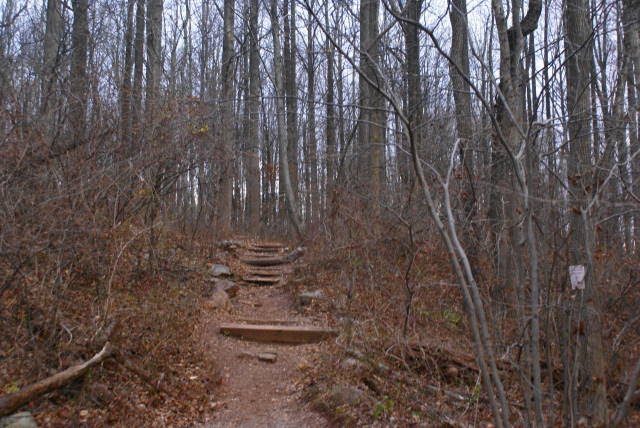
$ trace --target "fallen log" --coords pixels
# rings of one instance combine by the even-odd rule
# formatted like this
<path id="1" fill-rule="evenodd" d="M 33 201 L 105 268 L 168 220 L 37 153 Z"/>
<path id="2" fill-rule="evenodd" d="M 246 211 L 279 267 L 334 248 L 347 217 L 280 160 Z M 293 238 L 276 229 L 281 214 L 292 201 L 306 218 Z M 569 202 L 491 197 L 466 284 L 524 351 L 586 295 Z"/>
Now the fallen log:
<path id="1" fill-rule="evenodd" d="M 8 415 L 13 413 L 21 407 L 38 397 L 61 387 L 70 382 L 82 376 L 92 367 L 100 363 L 114 354 L 114 349 L 108 341 L 102 349 L 90 359 L 80 364 L 70 367 L 65 370 L 47 378 L 25 387 L 16 392 L 0 396 L 0 417 Z"/>

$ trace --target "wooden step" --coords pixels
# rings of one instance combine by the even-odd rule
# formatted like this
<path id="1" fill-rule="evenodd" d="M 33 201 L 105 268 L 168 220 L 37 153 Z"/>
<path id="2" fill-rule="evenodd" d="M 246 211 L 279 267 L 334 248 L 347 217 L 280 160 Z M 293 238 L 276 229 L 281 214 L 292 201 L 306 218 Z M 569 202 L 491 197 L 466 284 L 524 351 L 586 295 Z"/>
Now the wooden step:
<path id="1" fill-rule="evenodd" d="M 246 258 L 240 258 L 241 262 L 247 265 L 264 267 L 269 266 L 278 266 L 288 264 L 292 262 L 285 257 L 248 257 Z"/>
<path id="2" fill-rule="evenodd" d="M 265 249 L 285 249 L 287 246 L 284 244 L 277 242 L 256 242 L 248 245 L 256 248 Z"/>
<path id="3" fill-rule="evenodd" d="M 313 326 L 302 326 L 245 324 L 239 324 L 229 323 L 220 325 L 220 333 L 227 335 L 237 337 L 247 340 L 262 342 L 302 344 L 307 343 L 314 343 L 328 338 L 337 336 L 337 330 L 328 328 Z"/>
<path id="4" fill-rule="evenodd" d="M 266 319 L 244 318 L 236 318 L 236 323 L 241 324 L 265 325 L 271 325 L 269 324 L 278 325 L 294 325 L 302 321 L 299 320 L 281 319 Z"/>
<path id="5" fill-rule="evenodd" d="M 252 275 L 243 276 L 243 281 L 260 285 L 272 285 L 276 284 L 280 282 L 282 278 L 277 276 L 266 276 Z"/>
<path id="6" fill-rule="evenodd" d="M 254 267 L 252 267 L 246 271 L 246 275 L 254 276 L 277 277 L 282 278 L 284 273 L 282 269 L 273 269 Z"/>
<path id="7" fill-rule="evenodd" d="M 278 253 L 269 253 L 250 251 L 245 251 L 247 250 L 243 251 L 238 254 L 240 258 L 270 258 L 281 257 L 287 254 L 281 252 L 282 256 Z"/>
<path id="8" fill-rule="evenodd" d="M 288 247 L 262 247 L 254 245 L 250 245 L 245 248 L 245 249 L 249 251 L 259 252 L 266 253 L 275 253 L 286 252 L 287 248 Z"/>

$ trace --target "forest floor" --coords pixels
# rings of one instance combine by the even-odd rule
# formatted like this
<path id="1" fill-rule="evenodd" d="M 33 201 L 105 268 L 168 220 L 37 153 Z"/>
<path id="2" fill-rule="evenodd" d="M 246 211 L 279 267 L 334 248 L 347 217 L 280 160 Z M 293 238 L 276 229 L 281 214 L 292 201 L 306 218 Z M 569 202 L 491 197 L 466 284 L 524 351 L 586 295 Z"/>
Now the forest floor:
<path id="1" fill-rule="evenodd" d="M 9 289 L 0 302 L 0 331 L 11 331 L 12 335 L 0 334 L 0 397 L 88 359 L 99 349 L 94 343 L 101 326 L 119 320 L 111 338 L 119 357 L 109 359 L 83 377 L 21 407 L 32 414 L 39 426 L 54 427 L 83 426 L 238 427 L 412 426 L 491 426 L 492 417 L 481 393 L 479 370 L 475 362 L 459 293 L 448 285 L 454 281 L 444 251 L 424 250 L 414 258 L 414 277 L 421 280 L 410 288 L 397 267 L 402 265 L 396 248 L 373 241 L 357 246 L 328 247 L 310 244 L 303 259 L 296 259 L 283 245 L 260 254 L 261 242 L 241 238 L 204 245 L 186 244 L 176 235 L 165 236 L 161 262 L 154 274 L 145 274 L 137 258 L 124 259 L 128 267 L 114 280 L 109 299 L 113 310 L 105 314 L 90 282 L 79 275 L 53 305 L 36 282 L 28 287 Z M 339 336 L 319 343 L 296 345 L 247 341 L 219 333 L 222 323 L 319 326 L 339 329 Z M 507 359 L 499 366 L 514 408 L 514 425 L 521 425 L 524 419 L 514 363 Z M 272 267 L 249 267 L 247 259 L 278 257 L 286 261 Z M 549 414 L 551 425 L 560 424 L 560 413 Z M 561 368 L 556 362 L 548 380 L 554 379 Z M 636 426 L 640 413 L 634 408 L 631 426 Z M 558 409 L 560 401 L 554 396 L 548 407 Z M 503 331 L 505 344 L 515 333 Z M 275 353 L 270 362 L 258 356 Z M 229 272 L 215 273 L 220 266 L 228 267 Z M 412 309 L 407 315 L 407 297 Z"/>

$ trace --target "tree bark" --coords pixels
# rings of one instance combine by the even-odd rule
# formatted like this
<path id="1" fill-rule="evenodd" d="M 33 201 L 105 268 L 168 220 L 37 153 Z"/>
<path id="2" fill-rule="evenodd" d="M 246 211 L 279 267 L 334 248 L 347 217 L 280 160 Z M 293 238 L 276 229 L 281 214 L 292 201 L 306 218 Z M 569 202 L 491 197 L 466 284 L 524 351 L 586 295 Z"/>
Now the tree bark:
<path id="1" fill-rule="evenodd" d="M 135 0 L 127 0 L 127 11 L 125 32 L 123 41 L 125 49 L 125 54 L 122 80 L 120 94 L 120 119 L 121 123 L 120 130 L 120 134 L 122 143 L 128 146 L 131 140 L 131 113 L 133 61 L 133 27 Z"/>
<path id="2" fill-rule="evenodd" d="M 307 70 L 308 96 L 307 109 L 308 119 L 307 130 L 308 134 L 306 156 L 305 162 L 308 176 L 307 179 L 308 183 L 307 188 L 310 203 L 306 215 L 311 222 L 317 221 L 320 217 L 320 191 L 318 183 L 317 147 L 315 105 L 315 67 L 316 67 L 314 47 L 314 38 L 315 32 L 313 26 L 313 18 L 309 11 L 309 20 L 307 26 L 308 34 L 307 57 Z"/>
<path id="3" fill-rule="evenodd" d="M 326 116 L 326 177 L 325 196 L 326 200 L 325 207 L 325 212 L 332 212 L 331 203 L 333 196 L 335 175 L 336 173 L 337 147 L 336 133 L 335 100 L 334 86 L 335 84 L 335 66 L 334 49 L 328 38 L 325 39 L 325 47 L 327 58 Z M 326 1 L 324 12 L 325 24 L 328 32 L 330 31 L 328 5 Z"/>
<path id="4" fill-rule="evenodd" d="M 404 23 L 405 44 L 407 53 L 406 65 L 407 79 L 407 103 L 408 117 L 413 129 L 414 139 L 420 148 L 422 145 L 422 138 L 423 132 L 421 128 L 423 117 L 423 107 L 420 66 L 420 54 L 419 35 L 418 28 L 414 25 Z M 400 175 L 402 183 L 407 186 L 411 186 L 411 167 L 410 158 L 403 155 L 399 161 Z M 405 9 L 407 17 L 410 21 L 418 21 L 422 8 L 423 0 L 409 0 L 406 5 Z M 455 29 L 451 34 L 456 35 Z"/>
<path id="5" fill-rule="evenodd" d="M 359 147 L 361 163 L 359 176 L 364 177 L 365 169 L 369 170 L 365 173 L 367 177 L 366 188 L 371 198 L 369 204 L 374 213 L 378 212 L 381 193 L 385 175 L 384 157 L 385 153 L 385 125 L 384 98 L 377 88 L 372 87 L 368 80 L 382 86 L 382 81 L 378 71 L 380 56 L 380 46 L 378 21 L 380 0 L 362 0 L 360 4 L 360 67 L 364 75 L 360 77 L 360 102 L 361 106 L 359 128 Z"/>
<path id="6" fill-rule="evenodd" d="M 250 45 L 249 54 L 249 96 L 248 101 L 249 114 L 247 150 L 247 217 L 250 231 L 257 231 L 260 221 L 260 177 L 259 160 L 260 152 L 259 135 L 260 105 L 259 97 L 260 97 L 259 53 L 258 34 L 259 29 L 258 26 L 259 4 L 258 0 L 250 0 L 249 9 L 249 41 Z"/>
<path id="7" fill-rule="evenodd" d="M 473 184 L 474 165 L 473 156 L 474 150 L 473 131 L 472 126 L 473 120 L 471 108 L 471 88 L 463 76 L 470 76 L 470 68 L 468 38 L 467 11 L 467 5 L 466 0 L 452 0 L 449 16 L 452 30 L 451 53 L 451 60 L 457 64 L 458 70 L 450 64 L 450 73 L 453 91 L 457 132 L 460 143 L 460 162 L 464 172 L 465 182 L 463 192 L 461 196 L 463 208 L 463 224 L 468 224 L 472 221 L 475 205 L 475 192 Z M 469 258 L 474 259 L 473 252 Z M 469 227 L 465 227 L 466 230 L 471 231 Z M 474 247 L 469 245 L 470 250 Z"/>
<path id="8" fill-rule="evenodd" d="M 565 39 L 568 123 L 569 143 L 568 174 L 570 212 L 569 265 L 584 265 L 586 270 L 585 289 L 579 292 L 577 322 L 579 322 L 574 372 L 579 376 L 573 379 L 574 384 L 580 385 L 577 396 L 577 411 L 581 414 L 589 417 L 593 425 L 607 425 L 606 368 L 602 336 L 601 312 L 599 291 L 595 281 L 594 267 L 592 261 L 592 252 L 594 248 L 593 227 L 588 206 L 593 190 L 593 168 L 591 160 L 591 125 L 591 98 L 589 73 L 592 54 L 590 10 L 588 0 L 567 0 L 565 10 L 565 21 L 566 35 Z"/>
<path id="9" fill-rule="evenodd" d="M 234 71 L 233 67 L 234 45 L 234 0 L 225 0 L 223 16 L 224 33 L 222 55 L 222 68 L 221 72 L 222 86 L 221 92 L 222 118 L 218 143 L 220 147 L 220 157 L 219 161 L 220 171 L 220 186 L 218 196 L 218 221 L 219 229 L 223 236 L 228 234 L 231 229 L 233 186 L 233 162 L 232 153 L 234 145 L 234 110 L 233 106 L 234 90 Z"/>
<path id="10" fill-rule="evenodd" d="M 133 139 L 136 143 L 142 134 L 142 89 L 144 62 L 144 45 L 145 23 L 145 0 L 137 0 L 136 5 L 135 30 L 134 49 L 134 72 L 132 94 L 132 129 Z"/>
<path id="11" fill-rule="evenodd" d="M 60 54 L 60 46 L 62 42 L 64 27 L 60 0 L 47 0 L 46 25 L 44 40 L 44 51 L 41 78 L 41 97 L 40 108 L 42 116 L 50 131 L 52 126 L 53 120 L 51 116 L 52 111 L 52 107 L 55 103 L 56 81 L 57 83 L 56 70 L 58 65 Z"/>
<path id="12" fill-rule="evenodd" d="M 295 19 L 296 10 L 295 8 L 296 0 L 284 0 L 284 24 L 283 28 L 284 32 L 284 58 L 283 62 L 284 82 L 284 88 L 286 100 L 286 110 L 287 154 L 289 165 L 289 170 L 293 191 L 297 198 L 299 192 L 298 173 L 298 113 L 296 71 L 296 28 Z"/>
<path id="13" fill-rule="evenodd" d="M 146 104 L 147 122 L 153 123 L 157 122 L 158 102 L 160 84 L 160 80 L 162 76 L 162 48 L 161 44 L 162 36 L 162 20 L 163 0 L 148 0 L 147 17 L 147 71 Z"/>
<path id="14" fill-rule="evenodd" d="M 70 76 L 70 92 L 69 109 L 71 132 L 72 139 L 79 142 L 85 138 L 85 122 L 87 98 L 88 87 L 87 74 L 87 49 L 89 35 L 88 20 L 88 0 L 72 0 L 74 19 L 73 17 L 72 40 L 71 67 Z"/>
<path id="15" fill-rule="evenodd" d="M 270 5 L 270 15 L 272 30 L 274 57 L 274 82 L 276 97 L 277 137 L 279 148 L 279 157 L 280 179 L 285 191 L 288 212 L 298 237 L 302 240 L 302 225 L 299 219 L 294 190 L 292 184 L 289 172 L 289 165 L 287 157 L 287 143 L 284 116 L 285 112 L 284 92 L 282 81 L 283 76 L 281 48 L 280 45 L 280 32 L 277 5 L 277 0 L 271 0 Z"/>

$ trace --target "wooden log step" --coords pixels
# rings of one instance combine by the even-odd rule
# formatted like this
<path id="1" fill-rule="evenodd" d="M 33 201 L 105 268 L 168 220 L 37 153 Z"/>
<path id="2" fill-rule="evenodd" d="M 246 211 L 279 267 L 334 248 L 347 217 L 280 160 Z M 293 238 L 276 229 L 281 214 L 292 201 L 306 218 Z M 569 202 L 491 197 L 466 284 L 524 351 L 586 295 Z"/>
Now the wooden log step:
<path id="1" fill-rule="evenodd" d="M 284 273 L 282 268 L 276 267 L 275 269 L 267 267 L 263 268 L 256 267 L 252 267 L 246 271 L 246 275 L 257 276 L 282 277 Z"/>
<path id="2" fill-rule="evenodd" d="M 277 242 L 256 242 L 248 245 L 254 247 L 262 249 L 285 249 L 287 246 L 284 244 Z"/>
<path id="3" fill-rule="evenodd" d="M 240 258 L 241 262 L 248 265 L 259 266 L 275 266 L 292 263 L 301 257 L 304 253 L 304 248 L 299 247 L 292 251 L 287 254 L 283 254 L 278 257 L 250 257 Z"/>
<path id="4" fill-rule="evenodd" d="M 240 261 L 245 264 L 253 266 L 258 266 L 262 267 L 271 266 L 278 266 L 288 264 L 292 262 L 286 257 L 249 257 L 247 258 L 240 258 Z"/>
<path id="5" fill-rule="evenodd" d="M 262 247 L 254 245 L 250 245 L 246 247 L 246 250 L 250 251 L 268 253 L 275 253 L 286 252 L 287 248 L 288 247 Z"/>
<path id="6" fill-rule="evenodd" d="M 300 322 L 300 320 L 280 319 L 266 319 L 244 318 L 235 318 L 236 324 L 242 324 L 265 325 L 271 325 L 269 324 L 278 325 L 294 325 Z"/>
<path id="7" fill-rule="evenodd" d="M 285 256 L 285 253 L 280 254 L 272 253 L 268 253 L 249 251 L 244 251 L 240 253 L 239 254 L 240 258 L 277 258 Z"/>
<path id="8" fill-rule="evenodd" d="M 337 336 L 337 330 L 323 327 L 309 326 L 268 325 L 246 324 L 240 324 L 231 323 L 220 325 L 220 333 L 231 336 L 253 341 L 275 343 L 290 343 L 295 344 L 314 343 L 328 338 Z"/>
<path id="9" fill-rule="evenodd" d="M 276 284 L 281 281 L 281 277 L 271 276 L 248 275 L 243 277 L 243 281 L 256 284 L 263 285 L 272 285 Z"/>

